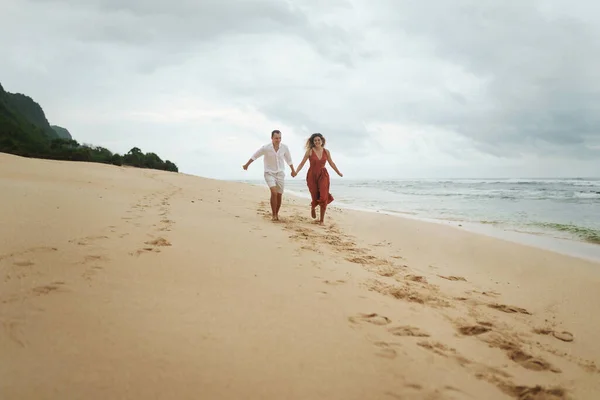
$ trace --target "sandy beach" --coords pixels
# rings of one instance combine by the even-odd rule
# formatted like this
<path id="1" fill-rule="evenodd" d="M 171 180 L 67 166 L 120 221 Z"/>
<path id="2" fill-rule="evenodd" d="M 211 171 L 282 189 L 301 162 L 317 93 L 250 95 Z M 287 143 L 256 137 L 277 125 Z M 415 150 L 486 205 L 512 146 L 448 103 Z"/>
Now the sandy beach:
<path id="1" fill-rule="evenodd" d="M 432 223 L 332 207 L 323 226 L 312 224 L 307 200 L 286 195 L 279 223 L 270 222 L 266 188 L 166 172 L 98 164 L 29 159 L 0 153 L 0 357 L 0 399 L 429 399 L 596 399 L 600 397 L 600 327 L 595 308 L 600 302 L 600 264 Z"/>

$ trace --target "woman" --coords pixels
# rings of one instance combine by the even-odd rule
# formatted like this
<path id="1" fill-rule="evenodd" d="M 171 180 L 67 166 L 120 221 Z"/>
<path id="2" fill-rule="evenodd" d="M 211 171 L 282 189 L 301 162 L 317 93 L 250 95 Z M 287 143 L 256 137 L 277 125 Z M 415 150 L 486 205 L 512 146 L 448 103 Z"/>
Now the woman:
<path id="1" fill-rule="evenodd" d="M 326 140 L 321 133 L 315 133 L 310 136 L 306 143 L 306 152 L 303 159 L 295 172 L 292 176 L 295 177 L 301 170 L 308 159 L 310 163 L 306 178 L 307 185 L 311 195 L 311 215 L 314 220 L 316 217 L 316 206 L 320 204 L 320 219 L 319 224 L 323 224 L 326 208 L 334 199 L 329 192 L 330 184 L 330 178 L 327 170 L 325 167 L 327 161 L 339 176 L 343 178 L 343 175 L 337 168 L 335 164 L 332 160 L 330 152 L 324 148 Z"/>

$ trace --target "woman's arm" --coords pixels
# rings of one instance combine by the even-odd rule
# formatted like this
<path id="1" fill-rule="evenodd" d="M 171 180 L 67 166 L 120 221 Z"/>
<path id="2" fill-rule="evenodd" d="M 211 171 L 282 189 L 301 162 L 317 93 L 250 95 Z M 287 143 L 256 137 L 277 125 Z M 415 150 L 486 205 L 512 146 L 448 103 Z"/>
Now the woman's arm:
<path id="1" fill-rule="evenodd" d="M 306 161 L 307 161 L 311 151 L 312 151 L 312 149 L 308 149 L 310 150 L 307 150 L 301 162 L 298 166 L 295 172 L 296 173 L 291 175 L 294 177 L 300 172 L 300 171 L 303 167 Z"/>
<path id="2" fill-rule="evenodd" d="M 343 177 L 343 174 L 340 172 L 335 164 L 332 159 L 329 150 L 325 149 L 327 155 L 327 159 L 329 163 L 331 166 L 340 177 Z"/>

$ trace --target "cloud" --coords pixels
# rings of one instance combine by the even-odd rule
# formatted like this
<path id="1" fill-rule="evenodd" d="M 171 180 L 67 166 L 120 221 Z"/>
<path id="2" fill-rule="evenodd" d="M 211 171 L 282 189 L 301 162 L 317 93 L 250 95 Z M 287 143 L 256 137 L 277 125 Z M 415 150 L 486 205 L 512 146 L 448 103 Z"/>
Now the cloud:
<path id="1" fill-rule="evenodd" d="M 597 157 L 599 154 L 587 145 L 600 137 L 600 83 L 597 72 L 600 65 L 600 39 L 597 21 L 585 21 L 586 9 L 568 13 L 558 7 L 566 2 L 530 2 L 510 3 L 494 1 L 475 1 L 461 0 L 453 3 L 426 1 L 402 9 L 402 18 L 389 21 L 394 24 L 400 23 L 407 32 L 429 40 L 440 58 L 460 66 L 486 83 L 482 88 L 485 94 L 482 100 L 464 95 L 464 106 L 467 112 L 438 121 L 438 125 L 445 126 L 473 139 L 481 150 L 497 155 L 506 156 L 517 155 L 524 152 L 541 153 L 550 152 L 557 155 Z M 591 0 L 588 7 L 598 9 Z M 476 106 L 475 101 L 481 101 L 483 106 Z"/>
<path id="2" fill-rule="evenodd" d="M 468 174 L 539 172 L 537 165 L 544 165 L 548 174 L 600 170 L 600 51 L 600 12 L 595 2 L 535 1 L 517 3 L 486 0 L 424 1 L 387 0 L 287 1 L 265 0 L 232 1 L 80 0 L 6 0 L 0 20 L 0 35 L 10 38 L 0 60 L 0 80 L 6 90 L 27 93 L 43 105 L 50 122 L 67 127 L 78 139 L 124 152 L 135 146 L 173 160 L 184 171 L 217 177 L 261 177 L 260 168 L 245 173 L 239 167 L 258 146 L 269 140 L 269 131 L 281 128 L 299 163 L 306 136 L 321 131 L 345 176 L 405 175 Z"/>

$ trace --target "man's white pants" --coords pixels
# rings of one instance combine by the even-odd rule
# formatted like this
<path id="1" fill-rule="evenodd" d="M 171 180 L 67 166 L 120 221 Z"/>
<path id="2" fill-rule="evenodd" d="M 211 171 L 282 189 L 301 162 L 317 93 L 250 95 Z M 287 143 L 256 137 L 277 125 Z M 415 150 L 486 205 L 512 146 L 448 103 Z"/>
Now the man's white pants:
<path id="1" fill-rule="evenodd" d="M 283 172 L 274 173 L 270 172 L 265 172 L 264 174 L 265 180 L 269 188 L 276 187 L 277 187 L 277 192 L 283 194 L 284 190 L 284 187 L 285 173 Z"/>

